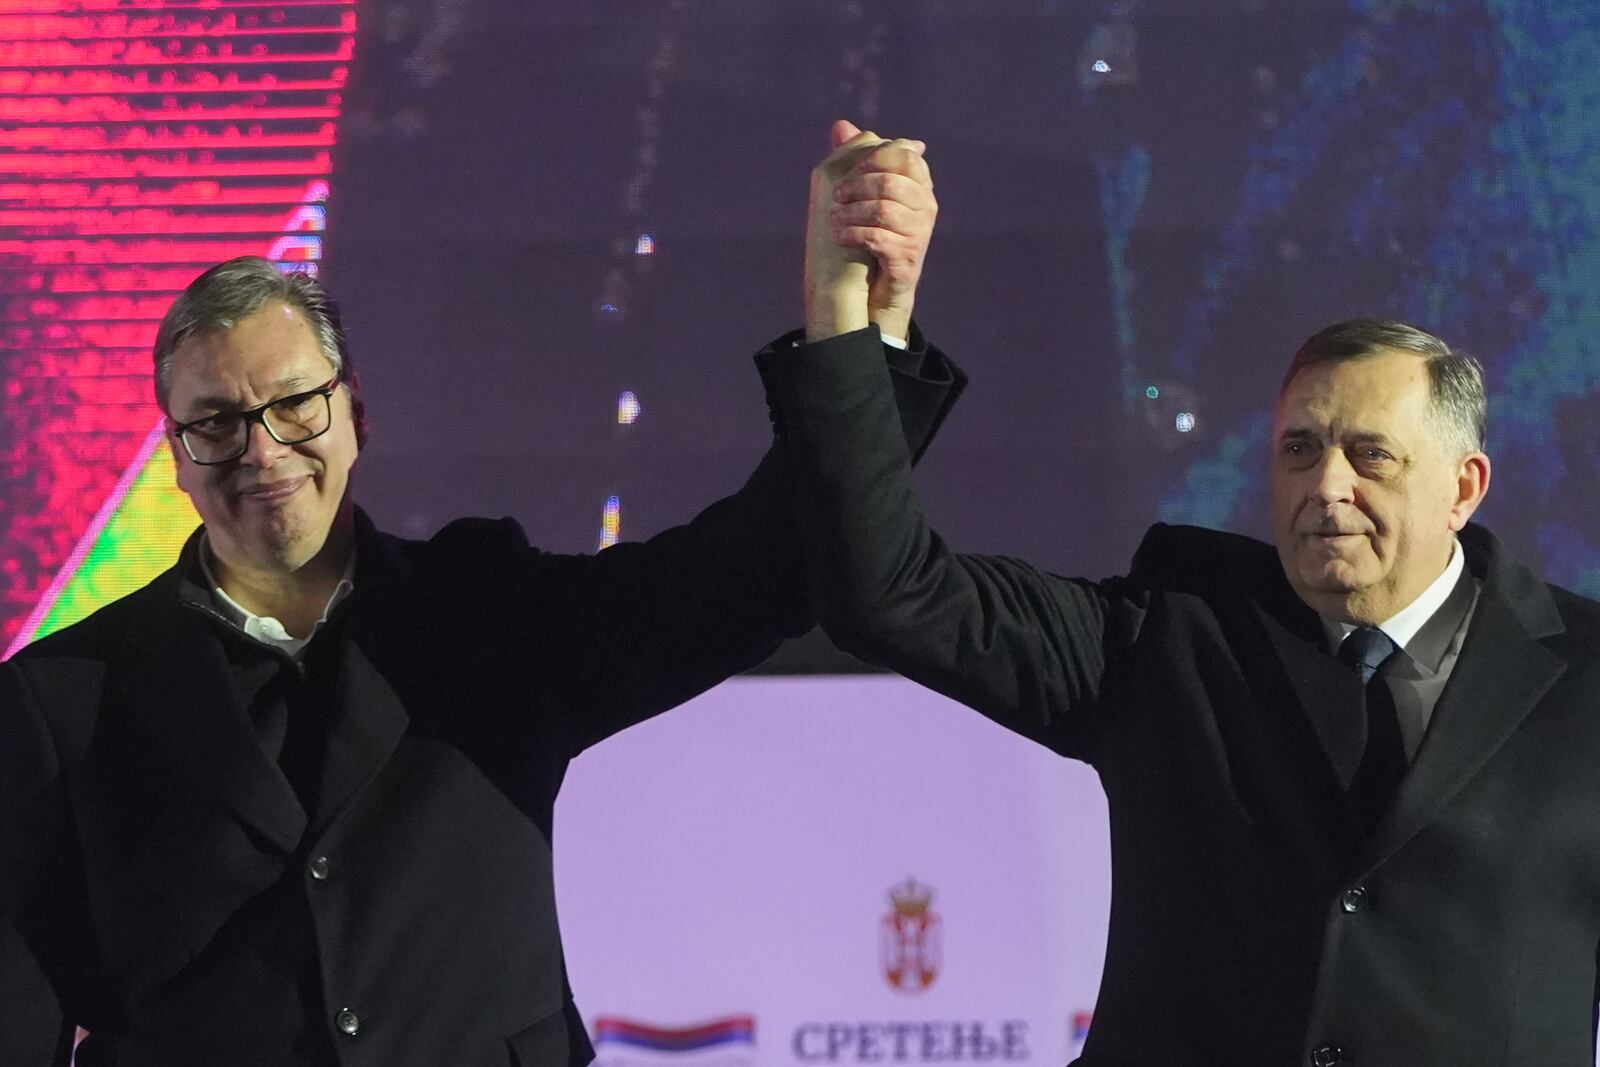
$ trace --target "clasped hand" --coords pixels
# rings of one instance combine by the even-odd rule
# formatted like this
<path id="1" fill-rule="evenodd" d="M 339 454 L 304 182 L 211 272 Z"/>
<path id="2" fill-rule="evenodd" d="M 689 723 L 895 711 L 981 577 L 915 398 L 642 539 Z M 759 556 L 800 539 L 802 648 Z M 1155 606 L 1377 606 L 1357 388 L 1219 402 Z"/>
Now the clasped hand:
<path id="1" fill-rule="evenodd" d="M 805 264 L 806 338 L 813 342 L 876 323 L 885 336 L 907 338 L 916 290 L 938 211 L 923 142 L 905 139 L 885 139 L 841 119 L 831 129 L 832 152 L 812 170 Z"/>

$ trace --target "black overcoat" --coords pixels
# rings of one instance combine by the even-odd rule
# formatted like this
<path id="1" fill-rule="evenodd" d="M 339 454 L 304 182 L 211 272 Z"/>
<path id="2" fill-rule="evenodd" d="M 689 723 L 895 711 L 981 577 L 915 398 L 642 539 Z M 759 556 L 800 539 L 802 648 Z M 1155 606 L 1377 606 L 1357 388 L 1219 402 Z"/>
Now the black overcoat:
<path id="1" fill-rule="evenodd" d="M 1149 532 L 1126 577 L 1097 582 L 1053 576 L 1012 558 L 955 554 L 926 524 L 912 484 L 887 376 L 836 346 L 817 345 L 800 360 L 760 357 L 778 432 L 790 460 L 821 624 L 839 645 L 969 705 L 1010 729 L 1097 769 L 1108 797 L 1112 858 L 1112 909 L 1103 982 L 1081 1063 L 1098 1067 L 1233 1067 L 1352 1064 L 1362 1067 L 1593 1067 L 1600 908 L 1600 604 L 1541 582 L 1479 525 L 1459 536 L 1480 593 L 1461 652 L 1410 770 L 1371 838 L 1363 833 L 1342 788 L 1360 758 L 1350 721 L 1360 710 L 1357 678 L 1328 655 L 1320 621 L 1294 594 L 1270 545 L 1199 528 L 1157 526 Z"/>
<path id="2" fill-rule="evenodd" d="M 551 870 L 552 805 L 570 760 L 588 746 L 758 663 L 781 639 L 812 626 L 783 457 L 771 451 L 744 488 L 680 527 L 587 557 L 536 551 L 513 520 L 458 520 L 424 543 L 387 536 L 360 519 L 355 590 L 321 641 L 337 641 L 319 803 L 309 812 L 258 741 L 230 673 L 227 642 L 239 638 L 181 595 L 185 565 L 0 665 L 0 1063 L 12 1067 L 65 1062 L 60 1034 L 87 1028 L 80 1067 L 271 1067 L 326 1060 L 375 1067 L 551 1067 L 588 1063 L 593 1055 L 565 976 Z M 915 452 L 924 448 L 964 381 L 921 344 L 885 359 L 874 330 L 845 342 L 856 358 L 893 368 Z M 321 973 L 310 985 L 285 978 L 305 959 Z M 288 1047 L 309 1019 L 316 1042 Z"/>

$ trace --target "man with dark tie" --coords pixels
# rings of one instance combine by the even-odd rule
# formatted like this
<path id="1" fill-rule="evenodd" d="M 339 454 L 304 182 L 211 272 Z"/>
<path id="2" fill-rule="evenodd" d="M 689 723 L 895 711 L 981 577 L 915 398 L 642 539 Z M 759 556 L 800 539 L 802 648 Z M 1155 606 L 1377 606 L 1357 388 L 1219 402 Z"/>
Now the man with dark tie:
<path id="1" fill-rule="evenodd" d="M 824 627 L 840 646 L 965 703 L 1010 729 L 1097 769 L 1109 799 L 1113 895 L 1103 984 L 1080 1064 L 1098 1067 L 1463 1067 L 1585 1067 L 1593 1063 L 1600 911 L 1600 605 L 1540 581 L 1472 517 L 1490 485 L 1482 375 L 1476 363 L 1429 334 L 1398 322 L 1358 318 L 1313 335 L 1292 359 L 1277 404 L 1271 468 L 1275 546 L 1215 530 L 1156 525 L 1124 576 L 1102 581 L 1062 578 L 1011 558 L 957 554 L 930 528 L 912 484 L 886 374 L 832 341 L 828 315 L 811 315 L 814 345 L 760 358 L 778 432 L 796 473 L 795 510 Z M 871 217 L 874 190 L 849 177 L 834 195 L 847 219 Z"/>

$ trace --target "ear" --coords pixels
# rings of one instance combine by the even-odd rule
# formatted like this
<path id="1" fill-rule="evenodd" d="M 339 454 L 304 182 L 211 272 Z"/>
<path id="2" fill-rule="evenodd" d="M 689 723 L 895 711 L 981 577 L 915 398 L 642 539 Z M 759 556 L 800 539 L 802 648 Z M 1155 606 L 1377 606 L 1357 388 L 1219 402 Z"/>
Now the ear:
<path id="1" fill-rule="evenodd" d="M 368 437 L 368 426 L 364 399 L 357 386 L 348 381 L 343 381 L 340 386 L 347 398 L 350 418 L 354 429 L 358 453 L 364 448 Z"/>
<path id="2" fill-rule="evenodd" d="M 1487 493 L 1491 478 L 1491 464 L 1488 456 L 1481 452 L 1472 452 L 1462 459 L 1456 474 L 1456 494 L 1450 516 L 1450 526 L 1453 531 L 1461 530 L 1481 503 Z"/>

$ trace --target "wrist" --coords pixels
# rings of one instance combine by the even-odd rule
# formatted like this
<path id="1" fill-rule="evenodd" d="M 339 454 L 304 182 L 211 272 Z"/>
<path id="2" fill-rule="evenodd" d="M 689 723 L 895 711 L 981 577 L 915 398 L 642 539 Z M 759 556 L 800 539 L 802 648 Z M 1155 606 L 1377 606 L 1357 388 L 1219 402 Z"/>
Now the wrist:
<path id="1" fill-rule="evenodd" d="M 864 329 L 871 324 L 864 304 L 843 303 L 837 304 L 825 301 L 817 301 L 808 306 L 805 325 L 806 341 L 812 343 Z"/>
<path id="2" fill-rule="evenodd" d="M 858 282 L 854 279 L 833 281 L 824 284 L 808 285 L 805 295 L 805 324 L 807 340 L 813 342 L 866 328 L 870 324 L 867 286 L 864 276 Z"/>
<path id="3" fill-rule="evenodd" d="M 893 338 L 903 343 L 909 342 L 912 312 L 910 306 L 869 310 L 869 321 L 878 326 L 881 334 L 886 338 Z"/>

